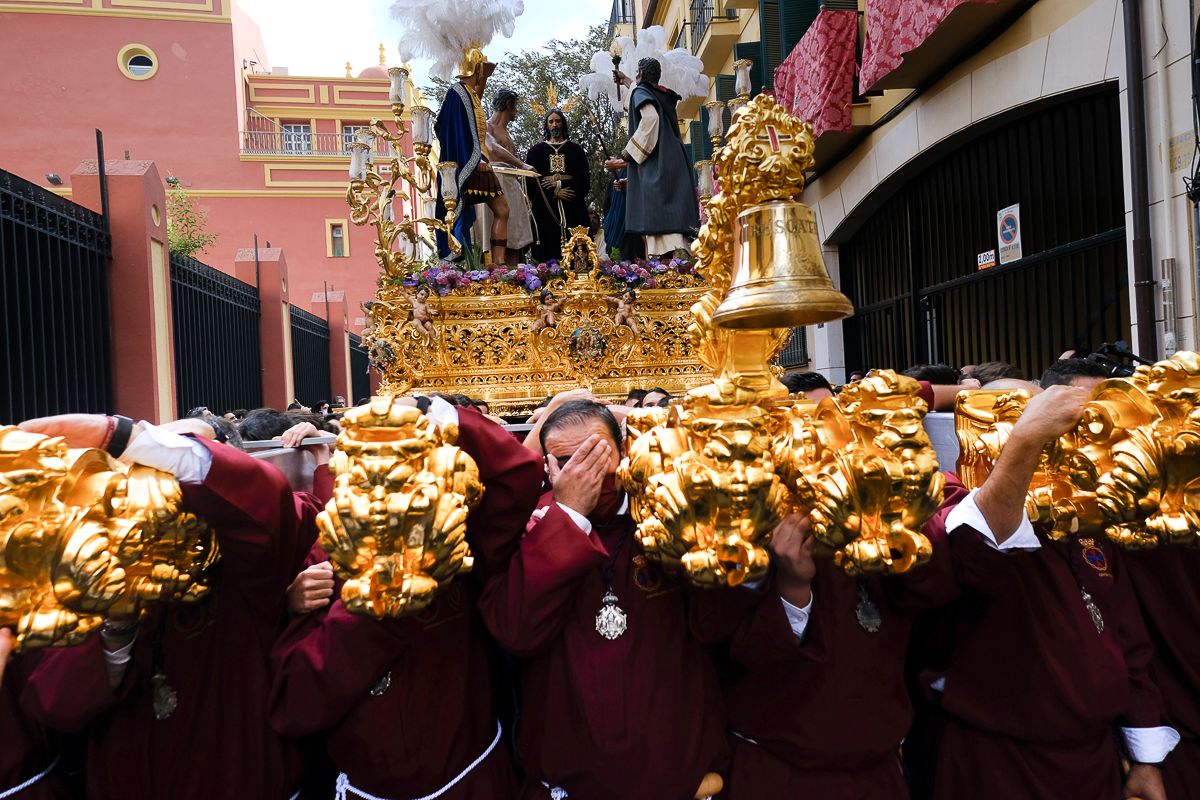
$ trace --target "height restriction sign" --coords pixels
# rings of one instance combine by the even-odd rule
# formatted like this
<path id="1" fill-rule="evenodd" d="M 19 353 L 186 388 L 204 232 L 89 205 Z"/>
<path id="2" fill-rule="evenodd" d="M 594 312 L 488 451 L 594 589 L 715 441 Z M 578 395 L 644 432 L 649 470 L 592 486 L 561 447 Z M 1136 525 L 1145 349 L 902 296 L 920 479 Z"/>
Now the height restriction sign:
<path id="1" fill-rule="evenodd" d="M 1019 204 L 1015 204 L 1000 210 L 997 214 L 997 222 L 999 262 L 1002 265 L 1022 259 L 1022 251 Z"/>

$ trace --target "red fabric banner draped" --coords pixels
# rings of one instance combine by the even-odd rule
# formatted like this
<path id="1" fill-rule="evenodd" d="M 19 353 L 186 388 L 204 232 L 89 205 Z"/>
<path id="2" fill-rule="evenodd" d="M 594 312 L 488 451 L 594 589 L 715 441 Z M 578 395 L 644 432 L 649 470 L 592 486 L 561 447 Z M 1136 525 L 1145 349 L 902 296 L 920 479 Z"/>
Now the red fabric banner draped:
<path id="1" fill-rule="evenodd" d="M 857 11 L 823 9 L 793 50 L 775 71 L 774 97 L 794 115 L 813 125 L 815 137 L 827 131 L 848 131 L 851 126 L 851 112 L 856 51 Z"/>
<path id="2" fill-rule="evenodd" d="M 920 46 L 957 7 L 966 3 L 994 3 L 998 0 L 866 0 L 867 35 L 864 45 L 859 80 L 860 92 L 865 93 L 879 80 L 900 66 L 904 55 Z"/>

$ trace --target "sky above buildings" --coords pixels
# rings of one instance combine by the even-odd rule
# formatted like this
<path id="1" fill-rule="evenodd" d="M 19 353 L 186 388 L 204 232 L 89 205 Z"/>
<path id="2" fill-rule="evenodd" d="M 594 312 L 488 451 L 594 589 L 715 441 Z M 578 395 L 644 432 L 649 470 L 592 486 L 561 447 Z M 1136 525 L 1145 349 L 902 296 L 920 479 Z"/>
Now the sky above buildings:
<path id="1" fill-rule="evenodd" d="M 354 75 L 378 61 L 378 44 L 385 43 L 389 66 L 400 63 L 395 47 L 401 28 L 388 14 L 389 0 L 237 0 L 238 4 L 260 26 L 272 67 L 288 67 L 290 74 L 340 77 L 345 74 L 345 62 L 350 61 Z M 507 52 L 536 49 L 552 38 L 569 38 L 583 35 L 591 24 L 607 23 L 612 5 L 611 0 L 525 0 L 525 12 L 517 21 L 514 36 L 510 39 L 498 38 L 486 51 L 490 58 L 497 61 Z M 426 83 L 428 64 L 414 63 L 414 76 L 420 85 Z"/>

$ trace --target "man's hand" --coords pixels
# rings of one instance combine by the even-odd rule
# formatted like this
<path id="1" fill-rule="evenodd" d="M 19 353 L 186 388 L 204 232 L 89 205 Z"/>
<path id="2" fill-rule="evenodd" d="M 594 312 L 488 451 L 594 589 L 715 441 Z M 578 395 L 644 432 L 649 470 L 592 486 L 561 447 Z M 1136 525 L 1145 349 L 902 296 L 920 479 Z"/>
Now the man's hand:
<path id="1" fill-rule="evenodd" d="M 287 430 L 280 436 L 275 438 L 280 439 L 284 447 L 300 447 L 304 439 L 321 435 L 321 431 L 316 426 L 310 422 L 305 421 L 298 423 Z"/>
<path id="2" fill-rule="evenodd" d="M 1168 800 L 1164 785 L 1160 768 L 1154 765 L 1134 763 L 1131 767 L 1125 782 L 1123 798 L 1137 798 L 1141 800 Z"/>
<path id="3" fill-rule="evenodd" d="M 612 449 L 608 441 L 599 434 L 591 434 L 561 469 L 554 455 L 547 455 L 547 466 L 556 501 L 585 516 L 593 511 L 599 498 L 601 486 L 611 461 Z"/>
<path id="4" fill-rule="evenodd" d="M 815 539 L 811 532 L 811 524 L 808 516 L 794 513 L 784 519 L 776 529 L 769 547 L 774 555 L 777 569 L 777 585 L 782 596 L 795 606 L 802 608 L 811 600 L 811 584 L 815 575 L 815 563 L 813 557 Z"/>
<path id="5" fill-rule="evenodd" d="M 555 189 L 560 177 L 555 174 L 550 174 L 540 179 L 541 186 L 545 189 Z"/>
<path id="6" fill-rule="evenodd" d="M 614 80 L 627 87 L 633 83 L 630 78 L 618 69 L 614 69 L 613 74 Z"/>
<path id="7" fill-rule="evenodd" d="M 0 682 L 2 682 L 3 673 L 10 654 L 14 646 L 14 640 L 11 633 L 6 627 L 0 630 Z"/>
<path id="8" fill-rule="evenodd" d="M 1012 430 L 1011 437 L 1039 447 L 1061 436 L 1074 428 L 1082 416 L 1084 408 L 1090 397 L 1090 391 L 1085 388 L 1059 385 L 1052 386 L 1031 399 Z"/>
<path id="9" fill-rule="evenodd" d="M 329 561 L 324 561 L 307 568 L 297 575 L 287 590 L 287 600 L 289 612 L 296 615 L 309 613 L 329 604 L 333 595 L 334 581 L 333 569 Z"/>
<path id="10" fill-rule="evenodd" d="M 619 171 L 627 166 L 627 161 L 621 158 L 614 157 L 605 159 L 604 166 L 607 170 L 614 171 Z"/>
<path id="11" fill-rule="evenodd" d="M 92 414 L 66 414 L 27 420 L 18 425 L 21 430 L 53 437 L 63 437 L 70 448 L 100 448 L 104 445 L 109 429 L 109 419 L 106 415 Z"/>
<path id="12" fill-rule="evenodd" d="M 556 196 L 563 201 L 572 201 L 576 195 L 574 190 L 567 188 L 556 189 Z"/>

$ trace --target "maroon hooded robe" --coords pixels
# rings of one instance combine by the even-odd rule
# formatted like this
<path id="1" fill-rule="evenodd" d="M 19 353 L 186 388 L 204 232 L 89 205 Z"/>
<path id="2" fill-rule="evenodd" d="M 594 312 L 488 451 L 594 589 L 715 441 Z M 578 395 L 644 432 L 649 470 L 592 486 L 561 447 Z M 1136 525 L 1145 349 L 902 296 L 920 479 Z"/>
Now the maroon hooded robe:
<path id="1" fill-rule="evenodd" d="M 727 706 L 735 750 L 725 796 L 730 800 L 755 800 L 767 797 L 811 797 L 826 800 L 880 800 L 909 797 L 899 758 L 899 748 L 912 722 L 912 707 L 905 684 L 904 665 L 914 613 L 951 601 L 957 595 L 944 519 L 967 492 L 960 482 L 948 473 L 943 506 L 922 529 L 933 545 L 932 561 L 902 576 L 852 578 L 827 558 L 817 559 L 811 612 L 802 638 L 795 637 L 773 580 L 760 592 L 744 588 L 703 594 L 704 620 L 699 623 L 708 636 L 721 636 L 738 604 L 750 605 L 749 613 L 738 622 L 730 646 L 730 656 L 747 670 L 727 691 Z M 864 623 L 871 606 L 879 613 L 878 629 L 871 633 L 860 620 L 860 606 Z M 864 607 L 860 587 L 870 598 Z"/>
<path id="2" fill-rule="evenodd" d="M 537 504 L 548 512 L 528 529 L 506 572 L 489 580 L 480 606 L 486 623 L 503 648 L 526 659 L 522 673 L 522 701 L 518 753 L 527 777 L 522 798 L 550 798 L 549 786 L 566 790 L 571 800 L 685 800 L 693 797 L 706 772 L 719 772 L 724 755 L 724 712 L 713 665 L 689 630 L 686 593 L 678 583 L 667 579 L 647 560 L 635 538 L 632 519 L 622 514 L 586 534 L 547 492 Z M 611 641 L 597 633 L 596 618 L 606 591 L 605 573 L 609 571 L 618 606 L 627 614 L 627 631 Z"/>
<path id="3" fill-rule="evenodd" d="M 1120 800 L 1123 786 L 1117 727 L 1146 728 L 1163 725 L 1160 693 L 1151 679 L 1149 665 L 1152 652 L 1124 562 L 1118 549 L 1103 537 L 1072 537 L 1057 543 L 1037 531 L 1040 549 L 997 551 L 980 532 L 966 525 L 950 530 L 949 540 L 963 594 L 957 605 L 954 646 L 946 672 L 942 707 L 946 717 L 939 741 L 935 782 L 935 800 L 1061 800 L 1065 798 Z M 1081 593 L 1086 591 L 1104 621 L 1101 633 Z"/>
<path id="4" fill-rule="evenodd" d="M 27 681 L 21 707 L 40 724 L 67 731 L 89 732 L 87 768 L 88 796 L 96 800 L 123 798 L 178 800 L 211 800 L 215 798 L 288 799 L 296 789 L 298 770 L 293 747 L 270 728 L 267 717 L 270 682 L 269 654 L 285 615 L 285 592 L 316 536 L 315 517 L 324 503 L 319 496 L 293 492 L 280 470 L 231 447 L 196 438 L 212 455 L 211 467 L 203 483 L 182 484 L 184 508 L 204 518 L 214 529 L 222 556 L 212 575 L 212 593 L 199 603 L 154 608 L 141 626 L 122 682 L 115 691 L 109 688 L 101 636 L 94 636 L 79 646 L 49 650 Z M 168 719 L 156 720 L 152 705 L 151 681 L 157 665 L 177 695 L 178 707 Z M 314 474 L 314 492 L 327 497 L 331 490 L 328 469 L 320 465 Z"/>
<path id="5" fill-rule="evenodd" d="M 275 647 L 276 676 L 272 692 L 271 722 L 279 732 L 297 737 L 324 731 L 328 755 L 353 786 L 376 796 L 402 799 L 433 794 L 474 763 L 498 736 L 486 635 L 476 612 L 477 581 L 470 575 L 454 579 L 429 608 L 408 618 L 379 620 L 348 612 L 339 598 L 326 608 L 295 620 Z M 470 409 L 459 409 L 459 445 L 476 460 L 485 489 L 484 499 L 468 520 L 468 539 L 476 559 L 476 572 L 485 573 L 510 557 L 530 515 L 540 487 L 542 472 L 538 458 L 499 426 Z M 499 742 L 488 756 L 440 798 L 444 800 L 498 800 L 514 796 L 514 778 L 507 748 Z M 309 561 L 324 561 L 324 554 L 316 551 Z"/>

